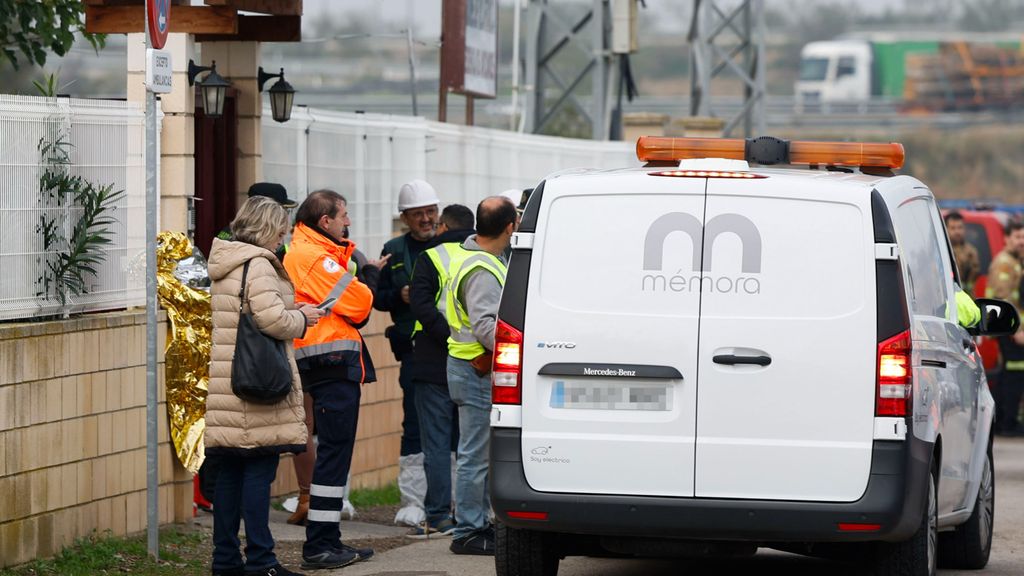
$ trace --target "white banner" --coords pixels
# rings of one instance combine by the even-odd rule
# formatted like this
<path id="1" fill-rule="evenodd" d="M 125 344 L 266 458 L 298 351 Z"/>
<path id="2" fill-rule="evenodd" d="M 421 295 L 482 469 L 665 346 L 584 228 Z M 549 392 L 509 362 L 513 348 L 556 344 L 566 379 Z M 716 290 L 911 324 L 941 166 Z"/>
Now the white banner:
<path id="1" fill-rule="evenodd" d="M 497 85 L 497 0 L 466 0 L 466 29 L 464 87 L 466 91 L 482 96 L 495 98 Z"/>

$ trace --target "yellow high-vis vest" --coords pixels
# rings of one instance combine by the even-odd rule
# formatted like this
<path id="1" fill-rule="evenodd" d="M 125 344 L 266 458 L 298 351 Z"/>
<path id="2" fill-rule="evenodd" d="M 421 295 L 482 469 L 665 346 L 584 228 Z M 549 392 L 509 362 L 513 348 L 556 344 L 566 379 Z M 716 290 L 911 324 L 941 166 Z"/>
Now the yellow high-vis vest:
<path id="1" fill-rule="evenodd" d="M 425 252 L 433 265 L 438 275 L 439 281 L 439 287 L 435 297 L 435 304 L 438 310 L 442 315 L 446 315 L 446 303 L 442 298 L 447 284 L 450 278 L 449 273 L 449 265 L 451 258 L 449 247 L 459 247 L 459 242 L 451 242 L 438 245 L 429 249 Z M 417 319 L 411 336 L 414 337 L 423 329 L 422 325 Z"/>
<path id="2" fill-rule="evenodd" d="M 471 360 L 485 353 L 486 349 L 476 338 L 472 331 L 472 325 L 464 306 L 458 299 L 459 289 L 463 280 L 476 269 L 483 268 L 496 277 L 500 285 L 504 286 L 507 268 L 501 260 L 488 252 L 467 250 L 460 245 L 450 247 L 450 260 L 448 266 L 448 281 L 445 288 L 445 314 L 451 333 L 448 342 L 449 356 L 464 360 Z"/>

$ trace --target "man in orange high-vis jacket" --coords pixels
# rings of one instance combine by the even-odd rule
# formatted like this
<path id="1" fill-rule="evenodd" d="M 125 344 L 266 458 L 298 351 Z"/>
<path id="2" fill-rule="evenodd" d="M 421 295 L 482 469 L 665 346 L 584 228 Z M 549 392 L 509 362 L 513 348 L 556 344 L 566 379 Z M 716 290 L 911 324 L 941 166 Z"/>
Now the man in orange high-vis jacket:
<path id="1" fill-rule="evenodd" d="M 343 502 L 343 491 L 350 468 L 357 426 L 362 383 L 375 381 L 373 366 L 358 330 L 369 318 L 373 297 L 371 290 L 347 269 L 356 245 L 345 238 L 345 230 L 349 223 L 347 205 L 343 197 L 331 190 L 319 190 L 310 194 L 298 209 L 292 240 L 284 265 L 294 284 L 297 303 L 325 304 L 331 311 L 293 344 L 304 391 L 312 397 L 318 444 L 312 480 L 302 565 L 304 569 L 327 569 L 341 567 L 372 556 L 373 549 L 355 549 L 342 544 L 339 524 Z M 366 265 L 378 267 L 384 262 L 372 261 Z"/>

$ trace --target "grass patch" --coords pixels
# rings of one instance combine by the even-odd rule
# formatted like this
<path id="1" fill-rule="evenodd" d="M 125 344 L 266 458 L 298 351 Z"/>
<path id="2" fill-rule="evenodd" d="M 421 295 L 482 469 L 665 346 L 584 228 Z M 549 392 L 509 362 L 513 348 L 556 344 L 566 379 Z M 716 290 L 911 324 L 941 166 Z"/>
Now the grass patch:
<path id="1" fill-rule="evenodd" d="M 199 531 L 188 531 L 172 527 L 160 531 L 160 562 L 154 561 L 147 555 L 146 534 L 125 538 L 112 537 L 109 532 L 80 539 L 51 559 L 39 560 L 14 568 L 0 570 L 0 576 L 23 576 L 46 575 L 89 576 L 108 573 L 126 573 L 155 576 L 167 576 L 189 574 L 207 574 L 209 561 L 208 554 L 200 551 L 201 544 L 210 537 Z"/>
<path id="2" fill-rule="evenodd" d="M 400 502 L 400 492 L 396 482 L 381 488 L 353 489 L 350 493 L 350 501 L 357 509 L 365 507 L 388 505 L 398 505 Z"/>

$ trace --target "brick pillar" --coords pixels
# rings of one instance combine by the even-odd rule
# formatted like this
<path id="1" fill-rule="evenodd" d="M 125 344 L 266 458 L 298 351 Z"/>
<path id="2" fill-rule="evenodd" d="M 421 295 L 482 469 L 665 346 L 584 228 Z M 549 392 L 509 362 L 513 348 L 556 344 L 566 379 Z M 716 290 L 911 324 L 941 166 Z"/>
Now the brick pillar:
<path id="1" fill-rule="evenodd" d="M 160 96 L 159 105 L 164 114 L 160 146 L 160 230 L 187 232 L 189 199 L 194 196 L 195 173 L 194 154 L 194 87 L 188 85 L 187 71 L 189 59 L 195 57 L 195 45 L 191 34 L 168 34 L 164 50 L 171 52 L 173 71 L 173 91 Z M 129 101 L 145 103 L 145 41 L 143 33 L 127 34 L 128 44 L 128 59 L 127 92 Z"/>
<path id="2" fill-rule="evenodd" d="M 237 113 L 237 160 L 238 206 L 244 201 L 249 187 L 254 183 L 262 180 L 261 124 L 262 98 L 258 88 L 258 69 L 260 65 L 260 42 L 208 42 L 202 44 L 202 53 L 203 65 L 208 66 L 216 60 L 218 73 L 230 81 L 236 91 Z"/>

